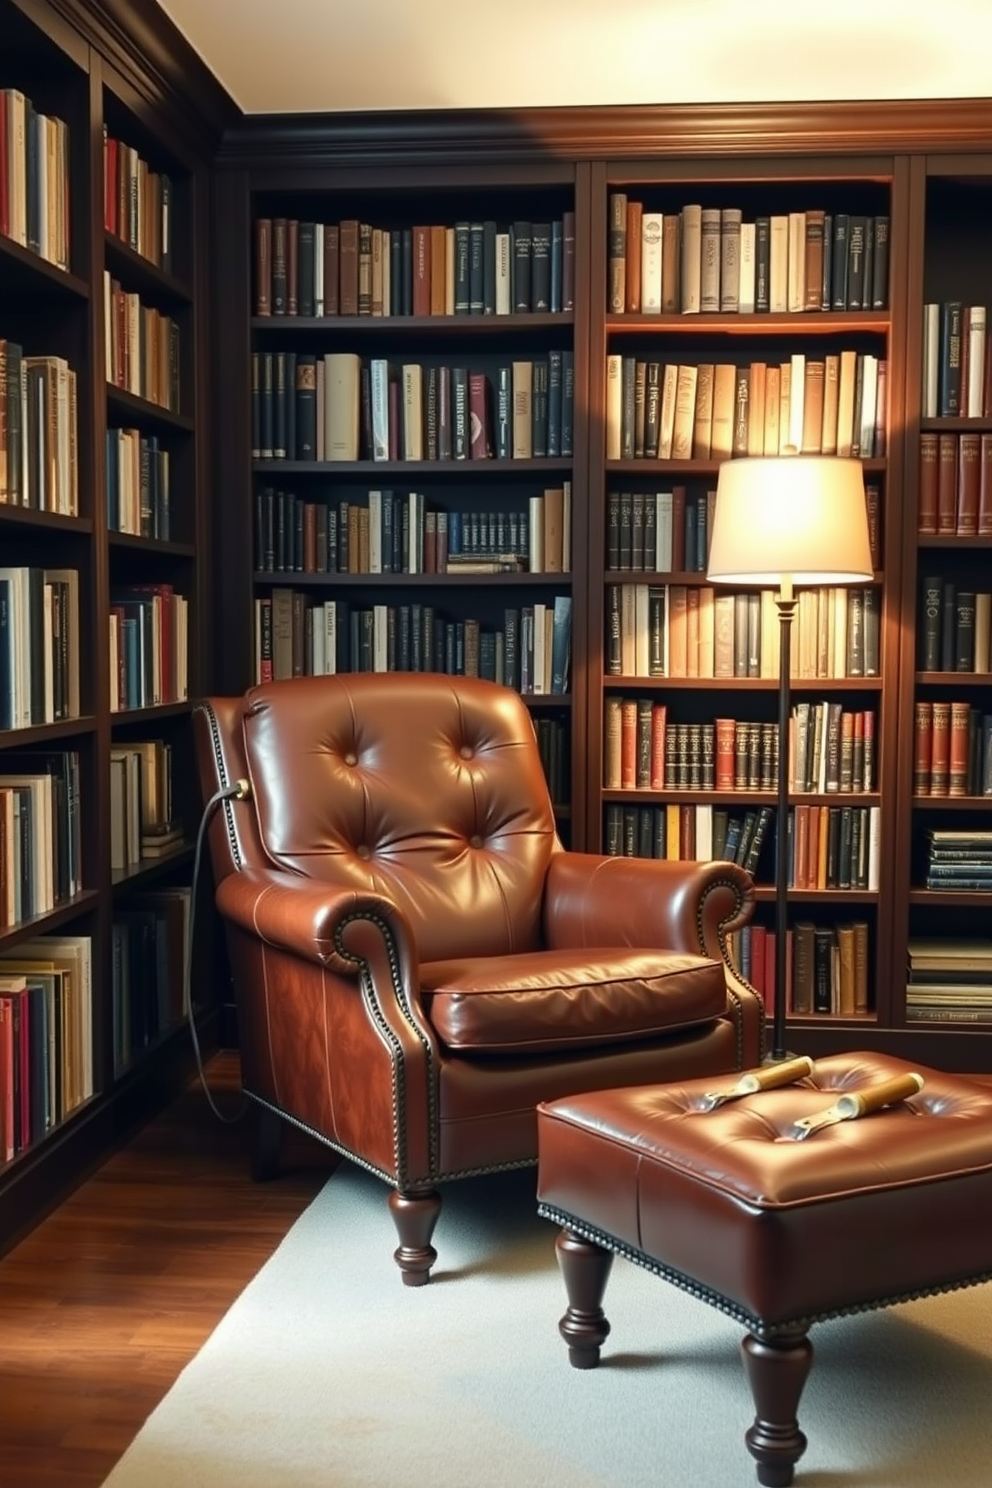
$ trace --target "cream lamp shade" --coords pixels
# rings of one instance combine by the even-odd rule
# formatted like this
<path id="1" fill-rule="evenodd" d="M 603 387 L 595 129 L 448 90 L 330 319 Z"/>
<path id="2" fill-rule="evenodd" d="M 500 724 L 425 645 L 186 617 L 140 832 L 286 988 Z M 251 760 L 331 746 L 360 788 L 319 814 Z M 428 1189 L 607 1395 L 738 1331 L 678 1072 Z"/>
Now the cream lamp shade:
<path id="1" fill-rule="evenodd" d="M 786 456 L 730 459 L 720 465 L 707 575 L 712 582 L 779 585 L 783 578 L 799 585 L 822 585 L 867 582 L 873 578 L 863 474 L 860 460 L 843 457 Z"/>

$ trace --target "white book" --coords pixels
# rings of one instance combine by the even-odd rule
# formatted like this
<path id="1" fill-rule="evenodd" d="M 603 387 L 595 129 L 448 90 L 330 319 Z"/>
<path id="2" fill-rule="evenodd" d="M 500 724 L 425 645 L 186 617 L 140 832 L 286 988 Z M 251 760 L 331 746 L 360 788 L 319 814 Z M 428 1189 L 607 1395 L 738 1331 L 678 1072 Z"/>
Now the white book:
<path id="1" fill-rule="evenodd" d="M 380 603 L 376 603 L 373 608 L 373 671 L 378 672 L 388 672 L 388 605 Z"/>
<path id="2" fill-rule="evenodd" d="M 790 385 L 789 424 L 787 446 L 787 453 L 800 453 L 803 447 L 805 372 L 806 359 L 804 354 L 798 353 L 790 357 L 791 370 Z"/>
<path id="3" fill-rule="evenodd" d="M 713 808 L 711 804 L 703 803 L 695 805 L 695 856 L 698 862 L 707 862 L 713 859 Z"/>
<path id="4" fill-rule="evenodd" d="M 528 566 L 531 573 L 545 572 L 544 531 L 544 495 L 531 495 L 529 499 L 528 546 Z"/>
<path id="5" fill-rule="evenodd" d="M 541 695 L 548 693 L 550 679 L 547 664 L 547 647 L 551 637 L 551 627 L 547 622 L 547 606 L 542 603 L 535 603 L 533 607 L 533 652 L 532 685 L 533 693 Z"/>
<path id="6" fill-rule="evenodd" d="M 933 418 L 938 416 L 939 401 L 940 305 L 937 301 L 924 304 L 923 346 L 922 369 L 923 381 L 921 414 L 923 418 Z"/>
<path id="7" fill-rule="evenodd" d="M 650 629 L 649 606 L 649 585 L 637 583 L 634 587 L 634 620 L 635 632 L 634 655 L 634 674 L 639 677 L 646 677 L 650 675 Z"/>
<path id="8" fill-rule="evenodd" d="M 606 393 L 606 460 L 617 460 L 621 459 L 622 439 L 623 363 L 623 357 L 619 354 L 609 354 L 607 358 L 606 371 L 607 380 Z"/>
<path id="9" fill-rule="evenodd" d="M 511 238 L 509 232 L 498 232 L 495 237 L 495 314 L 500 315 L 508 315 L 511 310 Z"/>
<path id="10" fill-rule="evenodd" d="M 968 372 L 965 411 L 966 417 L 983 417 L 985 388 L 986 309 L 985 305 L 971 305 L 969 309 L 968 348 Z"/>
<path id="11" fill-rule="evenodd" d="M 419 364 L 404 364 L 402 368 L 403 412 L 403 459 L 407 461 L 419 461 L 423 459 L 423 423 L 422 368 Z"/>
<path id="12" fill-rule="evenodd" d="M 323 360 L 324 372 L 324 458 L 329 461 L 354 461 L 358 459 L 359 440 L 360 390 L 360 356 L 352 353 L 326 353 Z"/>
<path id="13" fill-rule="evenodd" d="M 867 887 L 870 892 L 878 892 L 880 884 L 880 807 L 876 805 L 868 808 L 868 882 Z"/>
<path id="14" fill-rule="evenodd" d="M 755 305 L 756 260 L 755 255 L 756 233 L 754 222 L 742 222 L 740 230 L 739 281 L 738 309 L 740 313 L 754 313 Z"/>
<path id="15" fill-rule="evenodd" d="M 658 458 L 663 460 L 673 458 L 673 444 L 679 369 L 678 364 L 668 363 L 663 367 L 661 402 L 659 414 L 659 435 Z"/>
<path id="16" fill-rule="evenodd" d="M 662 306 L 662 247 L 663 213 L 643 212 L 641 227 L 642 242 L 641 255 L 641 311 L 645 314 L 660 314 Z"/>
<path id="17" fill-rule="evenodd" d="M 783 214 L 773 214 L 770 218 L 769 245 L 769 309 L 771 313 L 784 313 L 788 307 L 789 243 L 789 217 Z"/>
<path id="18" fill-rule="evenodd" d="M 862 399 L 860 415 L 859 452 L 862 459 L 874 456 L 878 371 L 878 358 L 866 353 L 863 360 L 862 383 Z"/>
<path id="19" fill-rule="evenodd" d="M 787 287 L 787 307 L 789 312 L 802 312 L 805 307 L 806 275 L 805 270 L 805 246 L 806 216 L 805 212 L 789 212 L 788 217 L 788 264 Z"/>
<path id="20" fill-rule="evenodd" d="M 324 644 L 323 659 L 324 675 L 330 675 L 336 673 L 337 645 L 337 602 L 333 600 L 324 601 L 323 609 L 324 627 Z"/>
<path id="21" fill-rule="evenodd" d="M 974 668 L 976 672 L 986 673 L 990 672 L 990 659 L 992 659 L 992 592 L 975 592 L 975 635 Z"/>
<path id="22" fill-rule="evenodd" d="M 701 308 L 702 230 L 702 205 L 692 204 L 683 208 L 681 216 L 681 286 L 680 302 L 682 313 L 699 313 Z"/>
<path id="23" fill-rule="evenodd" d="M 388 378 L 389 374 L 389 365 L 387 359 L 373 358 L 370 362 L 370 384 L 373 461 L 388 461 L 389 454 Z"/>
<path id="24" fill-rule="evenodd" d="M 314 223 L 314 317 L 323 317 L 325 312 L 324 267 L 324 223 Z"/>

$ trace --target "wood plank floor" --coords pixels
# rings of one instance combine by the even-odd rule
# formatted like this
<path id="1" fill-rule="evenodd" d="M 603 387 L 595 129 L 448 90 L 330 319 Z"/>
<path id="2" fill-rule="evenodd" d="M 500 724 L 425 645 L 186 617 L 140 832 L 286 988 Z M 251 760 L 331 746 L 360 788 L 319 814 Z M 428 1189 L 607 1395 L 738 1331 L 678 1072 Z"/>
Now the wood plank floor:
<path id="1" fill-rule="evenodd" d="M 249 1122 L 223 1126 L 211 1113 L 201 1088 L 195 1085 L 117 1153 L 0 1262 L 0 1484 L 5 1488 L 98 1488 L 153 1409 L 333 1170 L 333 1156 L 305 1138 L 292 1138 L 280 1177 L 258 1185 L 248 1175 Z M 237 1056 L 223 1053 L 210 1062 L 208 1076 L 219 1107 L 228 1114 L 239 1106 Z"/>

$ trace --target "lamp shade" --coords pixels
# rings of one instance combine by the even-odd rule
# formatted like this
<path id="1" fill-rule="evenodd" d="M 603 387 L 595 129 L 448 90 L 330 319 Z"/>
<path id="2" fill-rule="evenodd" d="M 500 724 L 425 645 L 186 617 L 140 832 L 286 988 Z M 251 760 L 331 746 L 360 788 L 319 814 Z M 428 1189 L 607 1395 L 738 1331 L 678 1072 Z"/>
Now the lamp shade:
<path id="1" fill-rule="evenodd" d="M 841 457 L 785 456 L 730 459 L 720 466 L 707 576 L 712 582 L 778 585 L 784 576 L 797 584 L 844 584 L 870 581 L 873 577 L 863 473 L 860 460 Z"/>

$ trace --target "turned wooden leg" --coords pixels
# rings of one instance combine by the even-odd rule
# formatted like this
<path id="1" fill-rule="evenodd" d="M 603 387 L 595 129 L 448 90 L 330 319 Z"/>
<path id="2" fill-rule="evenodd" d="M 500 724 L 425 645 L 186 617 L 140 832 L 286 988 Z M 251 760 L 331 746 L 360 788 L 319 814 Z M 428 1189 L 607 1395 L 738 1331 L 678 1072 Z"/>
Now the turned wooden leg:
<path id="1" fill-rule="evenodd" d="M 806 1438 L 799 1428 L 797 1417 L 798 1404 L 812 1361 L 813 1350 L 804 1330 L 797 1328 L 772 1338 L 761 1339 L 751 1334 L 746 1336 L 741 1345 L 744 1364 L 756 1409 L 755 1421 L 746 1433 L 745 1439 L 749 1450 L 756 1460 L 758 1481 L 766 1488 L 786 1488 L 793 1482 L 794 1466 L 806 1448 Z"/>
<path id="2" fill-rule="evenodd" d="M 434 1190 L 405 1193 L 395 1190 L 390 1193 L 389 1204 L 400 1242 L 394 1253 L 394 1258 L 401 1270 L 403 1283 L 408 1286 L 426 1285 L 430 1278 L 430 1271 L 438 1255 L 430 1242 L 441 1210 L 442 1201 L 440 1195 Z"/>
<path id="3" fill-rule="evenodd" d="M 556 1248 L 559 1265 L 565 1284 L 569 1306 L 559 1323 L 559 1330 L 568 1347 L 570 1364 L 577 1369 L 591 1369 L 599 1364 L 601 1346 L 610 1332 L 610 1325 L 602 1309 L 602 1302 L 614 1259 L 612 1252 L 564 1228 L 557 1237 Z"/>
<path id="4" fill-rule="evenodd" d="M 250 1104 L 252 1130 L 251 1141 L 251 1173 L 254 1180 L 261 1181 L 272 1179 L 278 1173 L 281 1144 L 284 1123 L 281 1117 L 267 1107 L 253 1100 Z"/>

